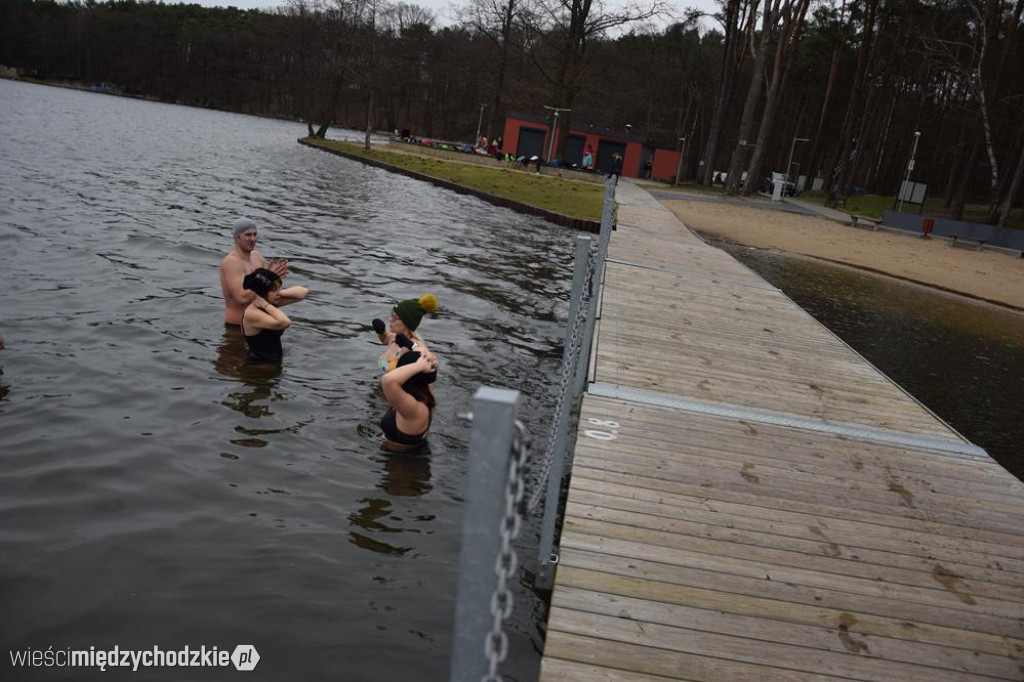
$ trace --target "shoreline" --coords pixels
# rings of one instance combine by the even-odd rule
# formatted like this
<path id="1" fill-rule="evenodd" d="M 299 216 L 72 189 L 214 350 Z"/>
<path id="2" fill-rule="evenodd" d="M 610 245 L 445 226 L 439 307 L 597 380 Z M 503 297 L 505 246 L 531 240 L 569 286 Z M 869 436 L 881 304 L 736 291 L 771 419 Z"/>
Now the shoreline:
<path id="1" fill-rule="evenodd" d="M 857 229 L 822 218 L 748 207 L 681 200 L 662 200 L 663 204 L 675 213 L 682 222 L 706 241 L 710 238 L 753 248 L 773 250 L 795 257 L 802 257 L 893 279 L 1017 314 L 1024 314 L 1024 260 L 995 252 L 977 251 L 951 247 L 944 240 L 915 238 L 911 235 Z"/>

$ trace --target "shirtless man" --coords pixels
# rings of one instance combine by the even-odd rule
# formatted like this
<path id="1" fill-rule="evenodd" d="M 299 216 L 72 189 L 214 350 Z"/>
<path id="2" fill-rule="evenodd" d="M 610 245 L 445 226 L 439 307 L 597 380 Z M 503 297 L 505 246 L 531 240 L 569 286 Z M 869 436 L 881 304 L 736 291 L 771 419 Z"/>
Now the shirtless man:
<path id="1" fill-rule="evenodd" d="M 243 288 L 243 278 L 257 268 L 265 267 L 284 278 L 289 272 L 287 261 L 278 259 L 266 265 L 261 253 L 255 249 L 258 238 L 256 225 L 250 219 L 240 218 L 235 222 L 233 230 L 235 245 L 231 252 L 222 260 L 220 267 L 220 281 L 223 295 L 225 299 L 225 323 L 229 325 L 241 325 L 244 310 L 254 298 L 254 293 Z M 294 286 L 280 291 L 278 307 L 305 299 L 309 289 L 302 286 Z"/>

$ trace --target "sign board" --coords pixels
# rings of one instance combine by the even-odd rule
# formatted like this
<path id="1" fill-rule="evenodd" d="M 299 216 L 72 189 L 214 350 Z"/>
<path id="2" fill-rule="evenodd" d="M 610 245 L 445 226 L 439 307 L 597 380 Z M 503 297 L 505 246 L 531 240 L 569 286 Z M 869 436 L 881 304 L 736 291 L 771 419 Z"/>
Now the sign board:
<path id="1" fill-rule="evenodd" d="M 927 189 L 927 184 L 910 181 L 902 181 L 897 199 L 904 202 L 916 204 L 924 204 Z"/>

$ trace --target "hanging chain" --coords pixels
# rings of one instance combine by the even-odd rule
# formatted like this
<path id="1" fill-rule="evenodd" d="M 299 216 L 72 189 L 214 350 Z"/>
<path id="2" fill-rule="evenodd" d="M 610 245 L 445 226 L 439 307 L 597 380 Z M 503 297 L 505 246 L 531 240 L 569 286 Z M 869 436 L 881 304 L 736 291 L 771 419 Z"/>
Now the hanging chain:
<path id="1" fill-rule="evenodd" d="M 589 257 L 587 266 L 583 279 L 583 290 L 572 325 L 569 343 L 570 350 L 562 367 L 562 373 L 559 386 L 558 396 L 554 410 L 555 420 L 551 427 L 541 475 L 537 480 L 527 508 L 531 511 L 537 508 L 545 489 L 545 484 L 552 466 L 557 435 L 561 426 L 563 404 L 567 398 L 568 390 L 573 378 L 573 373 L 582 342 L 582 329 L 590 301 L 597 254 L 596 252 Z"/>
<path id="2" fill-rule="evenodd" d="M 521 422 L 516 421 L 511 447 L 511 453 L 505 499 L 505 508 L 500 529 L 501 543 L 495 566 L 496 580 L 495 590 L 491 599 L 492 628 L 485 638 L 485 653 L 488 663 L 488 672 L 482 682 L 503 682 L 498 673 L 498 667 L 506 658 L 508 651 L 508 638 L 502 626 L 513 610 L 513 596 L 508 587 L 508 581 L 515 575 L 518 565 L 518 559 L 513 544 L 521 529 L 525 485 L 524 472 L 528 454 L 525 428 Z"/>

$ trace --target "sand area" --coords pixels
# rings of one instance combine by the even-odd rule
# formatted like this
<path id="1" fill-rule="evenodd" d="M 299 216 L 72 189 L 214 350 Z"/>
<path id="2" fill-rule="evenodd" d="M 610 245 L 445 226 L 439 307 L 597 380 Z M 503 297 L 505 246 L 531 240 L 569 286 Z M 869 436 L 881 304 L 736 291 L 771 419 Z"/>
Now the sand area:
<path id="1" fill-rule="evenodd" d="M 909 280 L 948 291 L 1007 305 L 1024 310 L 1024 259 L 999 252 L 950 247 L 948 240 L 853 228 L 825 218 L 788 212 L 704 201 L 664 201 L 666 205 L 690 228 L 753 247 L 768 248 L 824 259 Z"/>

